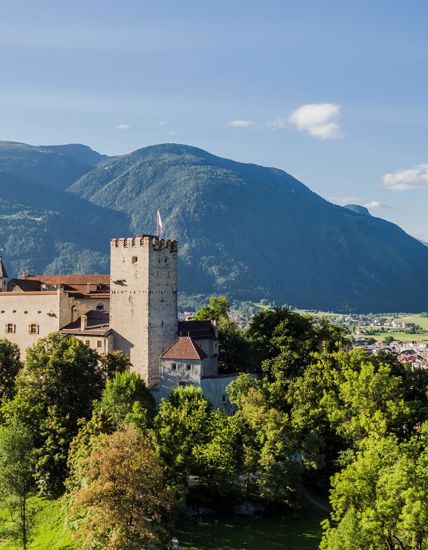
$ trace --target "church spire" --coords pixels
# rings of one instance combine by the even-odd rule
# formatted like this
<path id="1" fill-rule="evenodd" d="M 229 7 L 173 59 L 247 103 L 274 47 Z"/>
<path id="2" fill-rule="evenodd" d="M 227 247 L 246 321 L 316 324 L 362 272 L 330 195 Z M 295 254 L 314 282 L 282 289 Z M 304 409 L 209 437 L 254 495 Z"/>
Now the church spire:
<path id="1" fill-rule="evenodd" d="M 0 292 L 4 292 L 7 288 L 8 276 L 6 269 L 3 262 L 2 254 L 2 250 L 0 248 Z"/>

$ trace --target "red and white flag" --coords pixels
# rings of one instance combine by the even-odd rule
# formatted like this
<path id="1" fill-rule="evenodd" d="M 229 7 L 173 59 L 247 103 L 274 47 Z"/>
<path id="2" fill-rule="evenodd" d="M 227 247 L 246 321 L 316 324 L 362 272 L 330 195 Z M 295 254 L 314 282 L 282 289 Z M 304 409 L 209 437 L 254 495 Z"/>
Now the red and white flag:
<path id="1" fill-rule="evenodd" d="M 160 213 L 159 209 L 157 212 L 157 234 L 159 238 L 162 234 L 163 234 L 164 230 Z"/>

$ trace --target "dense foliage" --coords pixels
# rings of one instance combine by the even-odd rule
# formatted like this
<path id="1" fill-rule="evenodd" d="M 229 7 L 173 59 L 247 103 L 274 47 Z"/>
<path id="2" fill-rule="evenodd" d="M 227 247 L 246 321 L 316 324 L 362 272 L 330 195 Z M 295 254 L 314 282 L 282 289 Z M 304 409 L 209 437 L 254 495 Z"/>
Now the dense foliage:
<path id="1" fill-rule="evenodd" d="M 37 492 L 54 497 L 64 492 L 64 481 L 78 548 L 161 548 L 174 531 L 176 515 L 201 510 L 227 516 L 240 509 L 256 509 L 265 514 L 299 514 L 302 503 L 311 491 L 326 498 L 330 492 L 331 516 L 324 523 L 323 550 L 426 550 L 428 546 L 428 442 L 428 371 L 400 364 L 392 354 L 351 349 L 347 333 L 326 321 L 283 308 L 257 313 L 246 330 L 239 329 L 229 317 L 229 304 L 225 297 L 213 298 L 197 315 L 214 319 L 218 322 L 223 370 L 238 370 L 244 356 L 247 368 L 226 389 L 235 411 L 229 416 L 211 406 L 198 387 L 179 387 L 156 406 L 151 392 L 137 374 L 127 371 L 125 356 L 99 356 L 76 339 L 53 335 L 39 341 L 29 350 L 22 369 L 18 361 L 0 412 L 0 500 L 15 512 L 14 529 L 21 541 L 31 536 L 31 510 L 27 507 L 29 495 Z M 13 346 L 4 341 L 0 345 L 8 364 L 16 357 Z"/>
<path id="2" fill-rule="evenodd" d="M 98 354 L 73 337 L 65 338 L 56 333 L 40 340 L 28 350 L 24 368 L 20 372 L 16 382 L 16 396 L 4 406 L 4 414 L 7 422 L 19 421 L 30 429 L 34 439 L 36 463 L 35 468 L 35 477 L 41 491 L 47 495 L 61 495 L 67 471 L 66 466 L 68 449 L 71 441 L 77 432 L 79 419 L 90 417 L 94 400 L 100 396 L 102 388 L 102 379 L 97 369 Z"/>

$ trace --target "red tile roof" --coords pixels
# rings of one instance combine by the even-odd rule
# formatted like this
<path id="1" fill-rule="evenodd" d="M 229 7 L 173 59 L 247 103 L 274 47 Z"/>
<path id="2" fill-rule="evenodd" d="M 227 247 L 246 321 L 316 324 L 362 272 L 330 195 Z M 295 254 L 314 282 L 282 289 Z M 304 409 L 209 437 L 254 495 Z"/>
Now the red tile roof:
<path id="1" fill-rule="evenodd" d="M 109 294 L 110 284 L 110 275 L 102 274 L 84 274 L 80 275 L 70 274 L 66 275 L 28 275 L 22 280 L 30 282 L 44 284 L 50 287 L 54 287 L 63 286 L 65 291 L 71 293 L 76 293 L 85 295 L 94 294 Z"/>
<path id="2" fill-rule="evenodd" d="M 207 358 L 207 356 L 203 350 L 193 341 L 191 337 L 187 336 L 182 336 L 177 339 L 166 351 L 162 354 L 161 359 L 177 359 L 202 360 Z"/>

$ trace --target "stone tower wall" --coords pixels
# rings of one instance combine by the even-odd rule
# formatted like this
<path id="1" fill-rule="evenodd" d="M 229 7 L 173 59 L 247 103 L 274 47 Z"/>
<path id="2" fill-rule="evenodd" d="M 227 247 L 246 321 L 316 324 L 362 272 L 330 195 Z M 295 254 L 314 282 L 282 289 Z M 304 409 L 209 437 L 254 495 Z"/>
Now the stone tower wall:
<path id="1" fill-rule="evenodd" d="M 177 241 L 164 240 L 153 236 L 141 236 L 133 238 L 115 239 L 111 240 L 111 276 L 110 323 L 114 337 L 114 348 L 122 350 L 129 355 L 133 369 L 141 375 L 149 386 L 155 386 L 159 380 L 159 359 L 164 350 L 176 339 L 177 326 Z"/>

